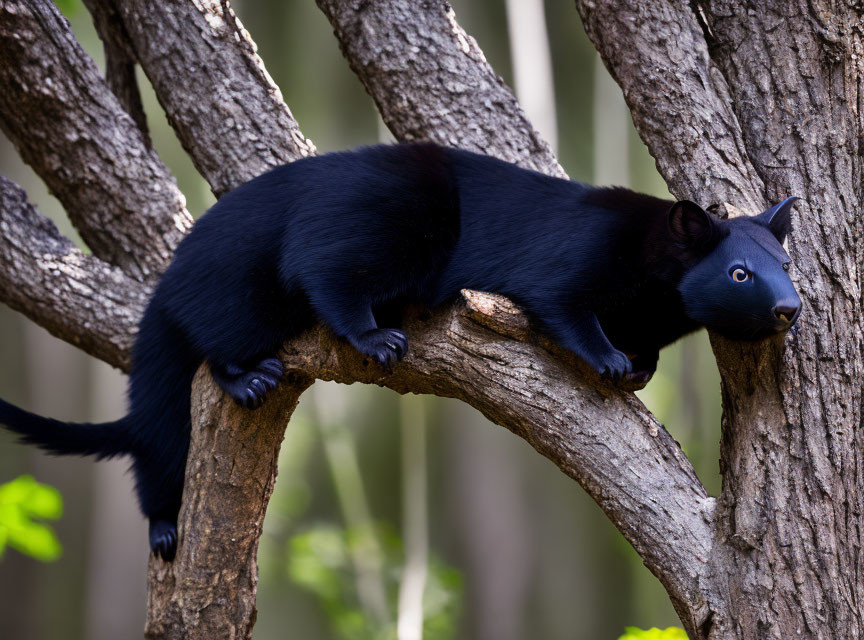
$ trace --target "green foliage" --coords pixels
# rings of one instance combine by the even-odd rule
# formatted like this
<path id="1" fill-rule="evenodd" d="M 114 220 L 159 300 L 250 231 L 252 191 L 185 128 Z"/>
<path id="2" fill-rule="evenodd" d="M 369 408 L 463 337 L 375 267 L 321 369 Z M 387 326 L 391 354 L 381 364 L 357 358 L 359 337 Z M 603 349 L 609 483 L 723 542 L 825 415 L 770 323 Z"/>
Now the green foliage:
<path id="1" fill-rule="evenodd" d="M 688 640 L 688 637 L 683 629 L 675 627 L 670 627 L 664 630 L 659 629 L 655 627 L 647 630 L 643 630 L 636 627 L 626 627 L 624 635 L 620 636 L 618 640 Z"/>
<path id="2" fill-rule="evenodd" d="M 379 526 L 377 533 L 383 548 L 383 571 L 391 615 L 387 622 L 376 621 L 363 610 L 358 598 L 352 555 L 354 545 L 361 544 L 360 536 L 334 526 L 320 525 L 289 539 L 287 551 L 288 572 L 295 584 L 315 595 L 328 615 L 335 636 L 347 640 L 396 640 L 395 612 L 403 559 L 403 550 L 400 538 L 384 526 Z M 424 596 L 424 639 L 429 640 L 446 640 L 453 637 L 462 593 L 462 580 L 459 572 L 442 564 L 433 558 L 430 563 Z"/>
<path id="3" fill-rule="evenodd" d="M 62 547 L 54 532 L 49 526 L 34 521 L 31 519 L 56 520 L 62 516 L 63 507 L 61 495 L 55 488 L 36 482 L 32 476 L 23 475 L 0 486 L 0 556 L 8 545 L 22 553 L 42 561 L 54 561 L 61 555 Z"/>

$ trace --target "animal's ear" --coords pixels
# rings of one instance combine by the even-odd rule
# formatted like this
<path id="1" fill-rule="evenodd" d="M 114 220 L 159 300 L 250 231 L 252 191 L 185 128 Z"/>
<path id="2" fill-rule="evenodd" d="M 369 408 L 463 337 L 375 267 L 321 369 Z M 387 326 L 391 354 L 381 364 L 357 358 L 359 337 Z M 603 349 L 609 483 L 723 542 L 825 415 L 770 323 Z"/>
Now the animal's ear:
<path id="1" fill-rule="evenodd" d="M 716 223 L 713 217 L 694 202 L 687 200 L 683 200 L 675 203 L 670 209 L 667 216 L 668 226 L 670 234 L 675 241 L 688 246 L 698 245 L 709 241 L 715 237 Z"/>
<path id="2" fill-rule="evenodd" d="M 767 227 L 782 245 L 791 229 L 791 209 L 793 204 L 801 198 L 792 196 L 773 206 L 764 212 L 755 217 L 757 221 Z"/>

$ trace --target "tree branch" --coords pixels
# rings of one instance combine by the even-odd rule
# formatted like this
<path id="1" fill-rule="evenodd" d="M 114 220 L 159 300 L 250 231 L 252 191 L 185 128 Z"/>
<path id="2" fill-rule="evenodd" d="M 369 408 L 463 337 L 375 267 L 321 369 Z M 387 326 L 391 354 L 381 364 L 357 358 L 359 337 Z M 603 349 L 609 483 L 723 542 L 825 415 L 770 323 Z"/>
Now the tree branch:
<path id="1" fill-rule="evenodd" d="M 713 499 L 709 498 L 677 443 L 631 393 L 623 393 L 599 377 L 576 357 L 530 331 L 525 317 L 506 297 L 464 290 L 465 303 L 431 314 L 416 309 L 403 322 L 412 350 L 392 375 L 385 375 L 352 348 L 320 330 L 286 346 L 286 370 L 344 383 L 360 382 L 378 384 L 402 393 L 425 393 L 460 399 L 481 411 L 486 417 L 521 437 L 584 487 L 641 555 L 646 565 L 661 579 L 676 604 L 685 604 L 691 617 L 702 605 L 696 586 L 712 546 Z"/>
<path id="2" fill-rule="evenodd" d="M 728 88 L 721 74 L 711 65 L 702 31 L 687 2 L 670 3 L 652 0 L 634 3 L 623 0 L 613 0 L 600 4 L 587 0 L 575 0 L 587 33 L 623 92 L 637 129 L 657 162 L 658 169 L 676 196 L 695 198 L 705 203 L 730 202 L 746 210 L 761 211 L 764 186 L 749 160 L 737 119 L 729 104 Z"/>
<path id="3" fill-rule="evenodd" d="M 148 0 L 113 0 L 123 20 L 142 68 L 150 80 L 171 124 L 196 167 L 218 196 L 274 167 L 315 153 L 314 144 L 305 138 L 256 52 L 256 46 L 226 2 L 174 0 L 155 2 Z"/>
<path id="4" fill-rule="evenodd" d="M 288 380 L 255 413 L 241 409 L 214 384 L 205 365 L 199 371 L 193 384 L 192 409 L 193 436 L 188 458 L 179 523 L 180 540 L 177 557 L 170 564 L 152 558 L 149 566 L 147 618 L 144 635 L 150 640 L 211 640 L 215 638 L 250 639 L 256 616 L 255 604 L 258 578 L 257 552 L 266 508 L 275 483 L 279 450 L 287 423 L 303 391 L 313 382 L 306 377 Z"/>
<path id="5" fill-rule="evenodd" d="M 174 248 L 192 224 L 184 200 L 167 168 L 148 146 L 132 119 L 125 113 L 93 63 L 74 38 L 56 7 L 49 0 L 6 0 L 0 7 L 0 125 L 18 148 L 23 158 L 36 170 L 63 205 L 94 255 L 141 279 L 160 274 L 170 259 Z"/>
<path id="6" fill-rule="evenodd" d="M 401 393 L 425 393 L 462 399 L 524 439 L 582 485 L 624 533 L 671 593 L 674 601 L 695 626 L 702 623 L 697 615 L 706 608 L 697 588 L 712 547 L 714 501 L 706 493 L 677 443 L 631 394 L 622 393 L 601 380 L 574 357 L 532 333 L 523 314 L 503 297 L 465 290 L 465 302 L 430 314 L 422 310 L 409 311 L 403 324 L 411 344 L 411 353 L 388 375 L 354 349 L 320 327 L 285 345 L 286 382 L 265 405 L 264 413 L 243 411 L 221 395 L 203 368 L 196 383 L 192 449 L 187 469 L 178 557 L 171 566 L 152 560 L 148 638 L 210 638 L 218 636 L 224 621 L 242 637 L 250 632 L 250 599 L 254 594 L 254 552 L 272 482 L 282 429 L 302 392 L 316 378 L 349 384 L 359 382 L 385 386 Z"/>
<path id="7" fill-rule="evenodd" d="M 27 201 L 24 190 L 0 175 L 0 231 L 4 240 L 0 245 L 0 299 L 14 309 L 21 311 L 56 336 L 125 371 L 129 369 L 129 353 L 139 319 L 150 292 L 148 287 L 125 274 L 121 270 L 82 252 L 60 233 L 51 221 L 41 216 Z"/>
<path id="8" fill-rule="evenodd" d="M 386 124 L 398 139 L 404 141 L 429 140 L 490 155 L 558 177 L 567 177 L 547 143 L 533 128 L 511 90 L 489 65 L 478 45 L 457 23 L 452 9 L 447 2 L 416 2 L 409 0 L 354 2 L 335 0 L 317 0 L 317 4 L 331 22 L 345 57 L 374 100 Z"/>
<path id="9" fill-rule="evenodd" d="M 146 145 L 152 148 L 145 114 L 142 103 L 136 75 L 136 59 L 130 43 L 128 34 L 116 9 L 111 0 L 83 0 L 93 18 L 94 25 L 103 43 L 106 62 L 106 79 L 109 86 L 125 110 L 137 124 Z"/>

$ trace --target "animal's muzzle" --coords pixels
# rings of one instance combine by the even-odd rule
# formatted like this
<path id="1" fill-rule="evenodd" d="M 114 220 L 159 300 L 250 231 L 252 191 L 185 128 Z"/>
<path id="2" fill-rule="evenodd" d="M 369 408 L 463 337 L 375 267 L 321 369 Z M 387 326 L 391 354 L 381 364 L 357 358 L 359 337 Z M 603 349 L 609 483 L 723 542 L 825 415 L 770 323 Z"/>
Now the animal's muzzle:
<path id="1" fill-rule="evenodd" d="M 778 329 L 784 329 L 790 327 L 796 322 L 801 311 L 801 304 L 800 300 L 782 300 L 772 309 L 774 316 L 778 322 Z"/>

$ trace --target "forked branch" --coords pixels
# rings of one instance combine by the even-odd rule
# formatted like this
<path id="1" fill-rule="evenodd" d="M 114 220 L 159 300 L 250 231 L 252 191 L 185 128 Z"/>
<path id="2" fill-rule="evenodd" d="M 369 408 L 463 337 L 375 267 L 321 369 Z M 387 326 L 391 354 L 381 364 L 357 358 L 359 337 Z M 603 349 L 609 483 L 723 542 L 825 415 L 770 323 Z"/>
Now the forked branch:
<path id="1" fill-rule="evenodd" d="M 609 386 L 531 331 L 523 315 L 503 298 L 466 291 L 465 303 L 430 314 L 414 311 L 405 320 L 413 352 L 388 376 L 363 359 L 358 353 L 320 327 L 285 346 L 289 380 L 262 412 L 243 412 L 220 395 L 202 371 L 195 386 L 193 442 L 188 465 L 178 558 L 171 567 L 152 561 L 148 631 L 151 637 L 212 637 L 229 628 L 240 637 L 248 636 L 254 621 L 255 553 L 261 521 L 275 474 L 275 458 L 281 433 L 300 394 L 314 378 L 380 384 L 400 392 L 429 393 L 462 399 L 523 438 L 586 488 L 665 584 L 688 627 L 696 628 L 708 613 L 699 585 L 712 549 L 714 506 L 678 445 L 633 395 Z M 313 152 L 260 63 L 250 39 L 223 2 L 114 0 L 135 52 L 183 144 L 217 195 L 276 165 Z M 347 55 L 399 139 L 429 139 L 482 151 L 555 175 L 565 175 L 547 147 L 527 121 L 518 104 L 443 3 L 332 3 L 321 0 Z M 107 326 L 86 325 L 101 347 L 91 352 L 114 363 L 125 363 L 129 344 L 116 342 Z M 67 304 L 56 318 L 59 335 L 73 335 L 85 316 Z M 115 330 L 131 336 L 139 306 L 113 318 Z M 113 175 L 114 157 L 93 157 L 88 165 L 96 176 Z M 53 148 L 33 144 L 34 164 L 49 164 Z M 103 314 L 109 302 L 98 296 L 88 309 Z M 52 17 L 48 28 L 69 37 L 64 23 Z M 33 318 L 48 322 L 23 301 L 20 306 Z M 136 195 L 134 175 L 122 176 Z M 131 167 L 141 170 L 135 158 L 151 156 L 132 154 Z M 57 72 L 75 76 L 75 70 L 60 66 Z M 74 119 L 76 105 L 63 103 Z M 139 215 L 131 212 L 116 223 Z"/>
<path id="2" fill-rule="evenodd" d="M 240 409 L 218 391 L 205 369 L 199 370 L 194 397 L 193 443 L 187 467 L 178 556 L 171 566 L 152 560 L 148 638 L 210 638 L 221 629 L 236 628 L 240 638 L 251 632 L 250 603 L 254 600 L 255 550 L 272 484 L 279 441 L 301 392 L 315 379 L 376 384 L 403 393 L 424 393 L 461 399 L 525 440 L 583 486 L 636 548 L 649 568 L 663 581 L 678 609 L 697 627 L 708 612 L 697 585 L 706 569 L 713 542 L 714 499 L 708 496 L 678 444 L 636 399 L 602 381 L 572 357 L 531 332 L 526 319 L 506 298 L 465 290 L 462 302 L 434 313 L 419 309 L 408 312 L 404 325 L 412 351 L 389 374 L 321 327 L 285 344 L 286 381 L 261 414 Z M 218 602 L 221 618 L 208 618 Z"/>
<path id="3" fill-rule="evenodd" d="M 137 125 L 122 107 L 93 62 L 70 32 L 67 22 L 50 0 L 3 0 L 0 9 L 0 125 L 19 150 L 24 160 L 33 167 L 60 201 L 94 255 L 140 279 L 153 278 L 166 267 L 177 244 L 191 226 L 192 220 L 185 208 L 185 201 L 167 167 L 148 145 Z"/>
<path id="4" fill-rule="evenodd" d="M 256 51 L 257 47 L 226 1 L 212 0 L 197 2 L 178 0 L 155 2 L 148 0 L 101 0 L 114 3 L 122 19 L 141 66 L 151 83 L 172 127 L 198 170 L 218 196 L 274 167 L 315 153 L 315 147 L 303 134 Z"/>

